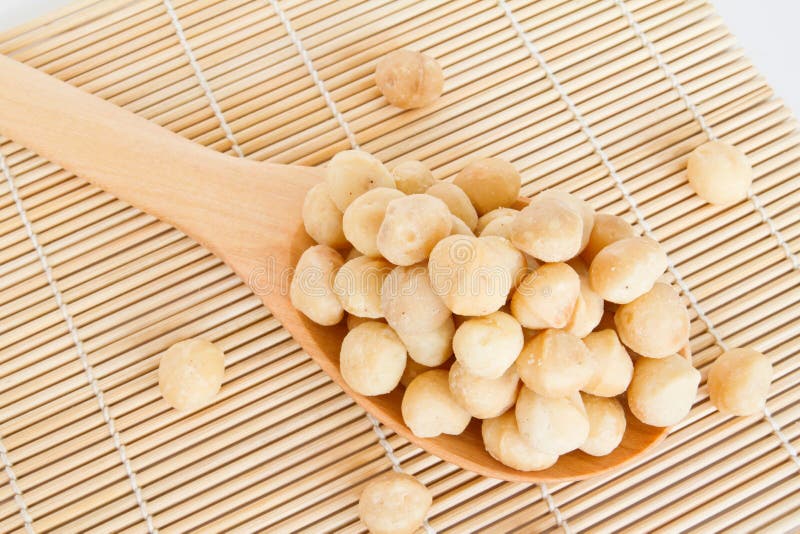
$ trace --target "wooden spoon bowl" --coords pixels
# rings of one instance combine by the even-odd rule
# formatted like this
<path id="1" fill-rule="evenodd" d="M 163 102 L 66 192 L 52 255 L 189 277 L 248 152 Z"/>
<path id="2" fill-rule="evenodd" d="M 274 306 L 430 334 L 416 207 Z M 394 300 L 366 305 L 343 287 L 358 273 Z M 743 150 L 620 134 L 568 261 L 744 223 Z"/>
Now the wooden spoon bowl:
<path id="1" fill-rule="evenodd" d="M 303 230 L 301 208 L 306 191 L 324 178 L 322 169 L 260 162 L 235 158 L 205 148 L 112 104 L 0 54 L 0 132 L 86 180 L 183 231 L 225 262 L 254 292 L 315 361 L 349 395 L 376 418 L 402 436 L 440 458 L 487 477 L 522 482 L 549 482 L 581 479 L 609 471 L 640 457 L 665 437 L 667 429 L 645 425 L 628 413 L 628 427 L 621 445 L 607 457 L 593 457 L 578 451 L 561 457 L 553 467 L 539 472 L 520 472 L 495 461 L 483 448 L 479 421 L 474 421 L 463 435 L 416 438 L 404 424 L 400 413 L 402 391 L 376 397 L 365 397 L 354 392 L 343 380 L 338 365 L 340 344 L 346 332 L 344 326 L 322 327 L 303 317 L 291 304 L 287 293 L 292 269 L 302 252 L 313 243 Z"/>

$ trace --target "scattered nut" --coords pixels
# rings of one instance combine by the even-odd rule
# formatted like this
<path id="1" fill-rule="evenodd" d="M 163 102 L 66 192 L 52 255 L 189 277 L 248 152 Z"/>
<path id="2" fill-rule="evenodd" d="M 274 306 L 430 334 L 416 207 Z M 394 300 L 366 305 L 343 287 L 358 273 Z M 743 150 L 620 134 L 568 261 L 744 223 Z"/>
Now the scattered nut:
<path id="1" fill-rule="evenodd" d="M 696 148 L 688 158 L 687 167 L 687 177 L 689 184 L 699 197 L 712 204 L 723 205 L 735 203 L 747 198 L 748 192 L 753 180 L 753 170 L 744 152 L 734 146 L 719 140 L 714 140 L 706 143 Z"/>
<path id="2" fill-rule="evenodd" d="M 360 518 L 372 534 L 413 534 L 421 527 L 432 504 L 432 496 L 429 490 L 415 478 L 407 474 L 390 471 L 379 476 L 367 484 L 361 494 L 358 506 Z"/>
<path id="3" fill-rule="evenodd" d="M 438 62 L 433 58 L 423 53 L 406 50 L 396 50 L 383 57 L 376 65 L 375 78 L 378 89 L 391 104 L 402 109 L 409 109 L 422 107 L 430 104 L 438 99 L 443 90 L 444 78 L 442 70 Z"/>
<path id="4" fill-rule="evenodd" d="M 223 351 L 211 342 L 201 339 L 189 339 L 173 344 L 160 359 L 158 371 L 158 382 L 161 394 L 167 404 L 179 411 L 193 410 L 209 404 L 218 392 L 222 384 L 225 364 Z"/>
<path id="5" fill-rule="evenodd" d="M 761 353 L 751 348 L 735 348 L 724 353 L 713 362 L 709 369 L 707 383 L 711 403 L 723 414 L 741 416 L 753 415 L 762 412 L 765 406 L 772 378 L 772 366 L 768 358 Z"/>

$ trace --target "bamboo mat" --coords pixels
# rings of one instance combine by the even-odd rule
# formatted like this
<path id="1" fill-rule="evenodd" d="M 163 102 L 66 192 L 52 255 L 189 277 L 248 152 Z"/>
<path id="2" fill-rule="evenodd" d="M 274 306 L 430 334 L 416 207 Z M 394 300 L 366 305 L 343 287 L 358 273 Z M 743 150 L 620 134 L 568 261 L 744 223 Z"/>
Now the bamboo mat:
<path id="1" fill-rule="evenodd" d="M 0 441 L 0 531 L 201 532 L 362 532 L 355 504 L 365 481 L 391 468 L 391 455 L 435 493 L 428 532 L 788 531 L 800 526 L 800 264 L 800 143 L 795 120 L 749 62 L 710 5 L 700 0 L 509 1 L 313 0 L 80 0 L 66 8 L 0 36 L 0 51 L 219 151 L 260 160 L 317 165 L 355 143 L 389 163 L 415 157 L 428 163 L 440 179 L 452 176 L 473 156 L 500 155 L 523 171 L 525 195 L 553 186 L 575 192 L 599 210 L 615 213 L 654 235 L 670 252 L 672 276 L 691 310 L 694 363 L 703 373 L 725 346 L 751 345 L 768 354 L 776 372 L 765 417 L 727 418 L 712 410 L 703 384 L 690 416 L 646 459 L 607 475 L 579 482 L 539 486 L 488 480 L 441 461 L 370 421 L 320 370 L 221 261 L 175 230 L 126 205 L 13 142 L 0 137 Z M 216 404 L 184 416 L 168 409 L 158 395 L 155 371 L 160 353 L 172 343 L 191 336 L 211 338 L 227 352 L 226 381 Z M 744 148 L 756 170 L 753 198 L 727 209 L 705 205 L 687 187 L 683 170 L 688 152 L 713 135 Z M 426 51 L 439 59 L 446 73 L 445 95 L 431 108 L 405 112 L 387 106 L 371 82 L 376 58 L 401 46 Z"/>

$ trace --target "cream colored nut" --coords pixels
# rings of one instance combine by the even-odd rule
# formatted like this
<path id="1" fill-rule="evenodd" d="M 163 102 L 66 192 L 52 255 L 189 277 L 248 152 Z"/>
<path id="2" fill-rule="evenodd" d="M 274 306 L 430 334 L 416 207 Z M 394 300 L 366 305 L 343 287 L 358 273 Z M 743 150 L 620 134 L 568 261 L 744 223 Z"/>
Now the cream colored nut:
<path id="1" fill-rule="evenodd" d="M 643 356 L 653 358 L 661 358 L 676 353 L 689 342 L 690 326 L 688 313 L 677 292 L 668 284 L 656 283 L 651 290 L 632 301 L 619 307 L 614 316 L 617 331 L 622 342 L 634 351 Z"/>
<path id="2" fill-rule="evenodd" d="M 382 322 L 386 321 L 383 319 L 376 319 L 370 318 L 360 317 L 353 315 L 348 314 L 346 318 L 346 323 L 348 330 L 351 330 L 365 322 L 377 321 Z"/>
<path id="3" fill-rule="evenodd" d="M 514 220 L 516 219 L 516 215 L 509 215 L 496 218 L 489 222 L 480 233 L 480 237 L 495 236 L 502 237 L 511 241 L 511 232 Z"/>
<path id="4" fill-rule="evenodd" d="M 426 259 L 435 245 L 442 239 L 450 234 L 452 225 L 449 211 L 446 204 L 436 197 L 424 195 L 411 195 L 393 200 L 388 205 L 377 236 L 377 248 L 384 257 L 396 265 L 411 265 Z"/>
<path id="5" fill-rule="evenodd" d="M 596 396 L 611 397 L 624 393 L 630 383 L 633 372 L 633 361 L 619 340 L 614 330 L 610 329 L 593 332 L 582 339 L 589 351 L 590 356 L 594 363 L 594 372 L 591 379 L 582 389 L 586 392 Z"/>
<path id="6" fill-rule="evenodd" d="M 639 420 L 649 425 L 663 427 L 675 425 L 687 416 L 695 400 L 701 375 L 687 360 L 676 354 L 658 359 L 640 357 L 634 365 L 634 372 L 627 394 L 628 404 L 631 411 Z"/>
<path id="7" fill-rule="evenodd" d="M 482 424 L 482 435 L 485 447 L 491 456 L 505 465 L 521 471 L 537 471 L 545 469 L 555 464 L 558 459 L 558 455 L 541 452 L 528 444 L 523 438 L 518 429 L 515 415 L 513 411 L 509 411 L 500 416 L 484 420 Z"/>
<path id="8" fill-rule="evenodd" d="M 419 375 L 432 369 L 432 367 L 426 366 L 418 363 L 409 356 L 406 361 L 406 365 L 402 377 L 401 375 L 400 383 L 403 387 L 407 387 L 410 382 Z"/>
<path id="9" fill-rule="evenodd" d="M 335 275 L 333 289 L 345 311 L 355 316 L 370 318 L 383 318 L 381 307 L 381 290 L 384 279 L 388 276 L 393 267 L 390 263 L 382 259 L 361 256 L 345 263 Z"/>
<path id="10" fill-rule="evenodd" d="M 344 263 L 340 254 L 330 247 L 323 245 L 316 245 L 306 250 L 301 256 L 296 267 L 290 287 L 290 299 L 293 306 L 313 321 L 319 324 L 328 326 L 336 324 L 343 318 L 344 310 L 333 289 L 333 282 L 337 271 Z"/>
<path id="11" fill-rule="evenodd" d="M 463 190 L 452 183 L 446 182 L 438 182 L 426 190 L 426 194 L 436 197 L 443 201 L 447 206 L 451 213 L 462 220 L 470 230 L 475 228 L 478 220 L 478 216 L 469 198 Z"/>
<path id="12" fill-rule="evenodd" d="M 435 437 L 443 433 L 454 435 L 461 434 L 466 428 L 471 418 L 468 412 L 458 404 L 449 389 L 448 371 L 435 369 L 421 374 L 414 378 L 408 386 L 402 399 L 401 410 L 405 424 L 418 437 Z"/>
<path id="13" fill-rule="evenodd" d="M 772 378 L 772 366 L 768 358 L 760 352 L 750 348 L 735 348 L 724 353 L 713 362 L 709 369 L 707 383 L 711 402 L 722 414 L 741 416 L 753 415 L 762 412 L 765 406 Z"/>
<path id="14" fill-rule="evenodd" d="M 464 221 L 454 215 L 450 214 L 452 226 L 450 235 L 461 235 L 474 236 L 474 234 Z"/>
<path id="15" fill-rule="evenodd" d="M 601 320 L 604 312 L 604 301 L 601 296 L 596 293 L 592 290 L 587 276 L 581 274 L 580 279 L 580 292 L 576 301 L 572 316 L 564 328 L 568 332 L 580 338 L 584 338 L 588 335 L 597 327 Z"/>
<path id="16" fill-rule="evenodd" d="M 516 367 L 521 379 L 526 386 L 540 395 L 553 398 L 564 397 L 577 392 L 587 384 L 594 374 L 594 363 L 585 344 L 578 338 L 562 330 L 547 329 L 526 343 L 516 361 Z"/>
<path id="17" fill-rule="evenodd" d="M 582 229 L 580 250 L 582 251 L 588 244 L 594 224 L 596 214 L 593 208 L 587 202 L 572 194 L 565 191 L 552 189 L 553 190 L 545 190 L 536 195 L 535 199 L 551 199 L 560 201 L 581 216 L 583 225 Z"/>
<path id="18" fill-rule="evenodd" d="M 377 245 L 377 238 L 380 227 L 384 219 L 387 207 L 391 201 L 404 197 L 403 193 L 395 189 L 380 187 L 366 192 L 354 200 L 345 211 L 343 218 L 343 227 L 346 238 L 358 251 L 367 256 L 377 257 L 381 255 Z"/>
<path id="19" fill-rule="evenodd" d="M 305 197 L 302 209 L 302 216 L 305 230 L 317 243 L 341 249 L 348 246 L 342 227 L 342 213 L 333 202 L 328 192 L 328 184 L 323 182 L 316 185 L 309 190 Z"/>
<path id="20" fill-rule="evenodd" d="M 434 176 L 425 164 L 416 160 L 407 160 L 397 164 L 391 172 L 396 184 L 397 189 L 408 195 L 413 194 L 422 194 L 431 186 L 436 182 Z"/>
<path id="21" fill-rule="evenodd" d="M 168 405 L 180 411 L 193 410 L 210 404 L 220 388 L 223 380 L 225 363 L 223 351 L 211 342 L 201 339 L 190 339 L 176 343 L 169 348 L 160 359 L 158 371 L 158 381 L 161 394 Z"/>
<path id="22" fill-rule="evenodd" d="M 368 396 L 381 395 L 391 392 L 399 383 L 405 368 L 407 355 L 405 347 L 394 331 L 386 324 L 374 321 L 361 324 L 347 333 L 342 343 L 340 353 L 340 371 L 345 382 L 358 393 Z"/>
<path id="23" fill-rule="evenodd" d="M 624 435 L 627 423 L 624 409 L 619 401 L 615 398 L 601 397 L 583 393 L 581 397 L 585 408 L 590 428 L 589 435 L 585 442 L 581 445 L 580 450 L 592 456 L 606 456 L 619 446 Z"/>
<path id="24" fill-rule="evenodd" d="M 711 204 L 724 205 L 738 202 L 746 198 L 753 179 L 753 171 L 745 153 L 736 147 L 722 141 L 717 140 L 708 142 L 696 148 L 688 158 L 687 167 L 687 179 L 693 190 L 702 198 Z"/>
<path id="25" fill-rule="evenodd" d="M 421 527 L 432 504 L 432 496 L 429 490 L 415 478 L 407 474 L 390 471 L 375 478 L 366 485 L 360 497 L 358 506 L 360 518 L 371 534 L 413 534 Z"/>
<path id="26" fill-rule="evenodd" d="M 377 88 L 392 105 L 404 109 L 418 108 L 431 104 L 438 99 L 442 92 L 444 83 L 444 75 L 438 62 L 430 56 L 423 53 L 406 50 L 396 50 L 383 57 L 376 65 L 375 78 Z"/>
<path id="27" fill-rule="evenodd" d="M 580 395 L 576 392 L 567 397 L 551 398 L 542 396 L 524 386 L 520 391 L 515 410 L 516 420 L 521 435 L 528 445 L 541 452 L 557 455 L 565 454 L 580 447 L 587 439 L 590 430 L 589 421 Z"/>
<path id="28" fill-rule="evenodd" d="M 498 218 L 509 216 L 516 217 L 519 213 L 519 211 L 514 209 L 501 207 L 502 208 L 497 208 L 480 216 L 475 231 L 479 235 L 489 223 Z"/>
<path id="29" fill-rule="evenodd" d="M 506 302 L 511 295 L 511 291 L 519 285 L 528 273 L 528 263 L 524 254 L 514 247 L 509 239 L 499 236 L 495 236 L 490 235 L 479 237 L 480 249 L 485 256 L 491 260 L 487 262 L 490 265 L 497 265 L 503 269 L 503 274 L 508 276 L 499 277 L 497 286 L 500 293 L 506 294 Z"/>
<path id="30" fill-rule="evenodd" d="M 519 387 L 519 378 L 515 369 L 512 365 L 501 377 L 494 379 L 484 378 L 467 372 L 457 360 L 452 365 L 449 371 L 449 384 L 450 390 L 457 403 L 474 417 L 481 419 L 496 417 L 504 413 L 514 405 Z"/>
<path id="31" fill-rule="evenodd" d="M 509 207 L 515 203 L 519 196 L 521 185 L 521 177 L 512 164 L 499 158 L 485 158 L 470 162 L 466 167 L 459 172 L 454 180 L 455 184 L 465 191 L 480 216 L 502 207 Z"/>
<path id="32" fill-rule="evenodd" d="M 439 296 L 435 294 L 431 286 L 428 271 L 423 265 L 406 266 L 395 267 L 384 280 L 381 290 L 381 309 L 389 325 L 396 330 L 407 333 L 431 332 L 441 326 L 451 315 L 450 311 Z"/>
<path id="33" fill-rule="evenodd" d="M 478 238 L 454 234 L 440 241 L 431 252 L 428 265 L 433 289 L 443 300 L 450 310 L 459 315 L 472 316 L 487 315 L 500 309 L 506 302 L 509 294 L 524 268 L 523 257 L 512 245 L 502 238 L 496 237 Z"/>
<path id="34" fill-rule="evenodd" d="M 455 325 L 451 315 L 442 324 L 429 332 L 423 332 L 416 330 L 408 332 L 397 330 L 398 335 L 405 345 L 411 359 L 425 366 L 436 367 L 447 361 L 453 354 L 452 344 L 455 331 Z"/>
<path id="35" fill-rule="evenodd" d="M 577 255 L 581 248 L 584 224 L 581 214 L 566 204 L 558 200 L 550 198 L 539 198 L 533 200 L 516 218 L 512 226 L 512 241 L 515 246 L 524 252 L 543 262 L 560 262 L 568 260 Z"/>
<path id="36" fill-rule="evenodd" d="M 524 341 L 522 329 L 518 322 L 510 315 L 504 312 L 499 311 L 486 316 L 469 319 L 459 326 L 453 339 L 453 347 L 457 360 L 466 371 L 473 375 L 489 379 L 498 379 L 513 365 L 523 346 Z"/>
<path id="37" fill-rule="evenodd" d="M 511 300 L 511 313 L 525 327 L 530 329 L 565 328 L 573 314 L 581 289 L 580 279 L 576 272 L 565 263 L 550 263 L 541 266 L 526 276 L 514 293 Z"/>
<path id="38" fill-rule="evenodd" d="M 622 218 L 618 216 L 604 213 L 596 213 L 595 219 L 589 239 L 588 243 L 581 253 L 581 257 L 590 264 L 596 255 L 604 248 L 610 244 L 620 240 L 637 236 L 636 232 L 633 227 Z"/>
<path id="39" fill-rule="evenodd" d="M 328 186 L 328 193 L 336 206 L 342 213 L 358 197 L 370 190 L 379 187 L 395 188 L 394 180 L 389 172 L 379 160 L 367 152 L 356 150 L 345 150 L 334 155 L 326 168 L 326 182 Z"/>
<path id="40" fill-rule="evenodd" d="M 589 269 L 589 277 L 592 289 L 606 300 L 618 304 L 623 304 L 631 302 L 651 289 L 656 281 L 665 271 L 668 265 L 667 257 L 661 246 L 655 241 L 647 237 L 636 237 L 619 240 L 606 246 L 594 257 Z"/>

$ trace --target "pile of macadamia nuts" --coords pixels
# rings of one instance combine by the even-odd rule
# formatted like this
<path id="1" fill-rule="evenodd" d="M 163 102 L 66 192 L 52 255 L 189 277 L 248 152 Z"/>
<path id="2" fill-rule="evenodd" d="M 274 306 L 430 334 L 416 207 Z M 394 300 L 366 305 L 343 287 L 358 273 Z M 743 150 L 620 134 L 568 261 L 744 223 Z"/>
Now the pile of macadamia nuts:
<path id="1" fill-rule="evenodd" d="M 303 211 L 306 230 L 319 244 L 303 252 L 291 285 L 292 303 L 310 319 L 322 325 L 335 325 L 347 315 L 348 332 L 341 346 L 340 371 L 347 384 L 360 395 L 380 395 L 405 387 L 401 408 L 404 423 L 418 438 L 463 433 L 473 417 L 481 420 L 486 451 L 503 464 L 522 471 L 542 470 L 554 464 L 559 456 L 578 450 L 597 457 L 609 454 L 621 443 L 626 427 L 625 403 L 635 418 L 654 427 L 679 424 L 693 406 L 701 376 L 687 356 L 690 328 L 689 314 L 677 291 L 663 277 L 668 267 L 667 255 L 655 240 L 641 236 L 619 216 L 596 213 L 584 200 L 561 190 L 545 190 L 534 196 L 524 208 L 519 207 L 520 176 L 511 164 L 498 158 L 478 159 L 468 164 L 451 182 L 437 181 L 421 161 L 404 161 L 390 170 L 369 153 L 354 150 L 337 153 L 328 164 L 326 181 L 309 191 Z M 762 408 L 772 375 L 767 358 L 750 349 L 739 349 L 722 356 L 709 372 L 711 402 L 727 413 L 748 414 Z"/>

